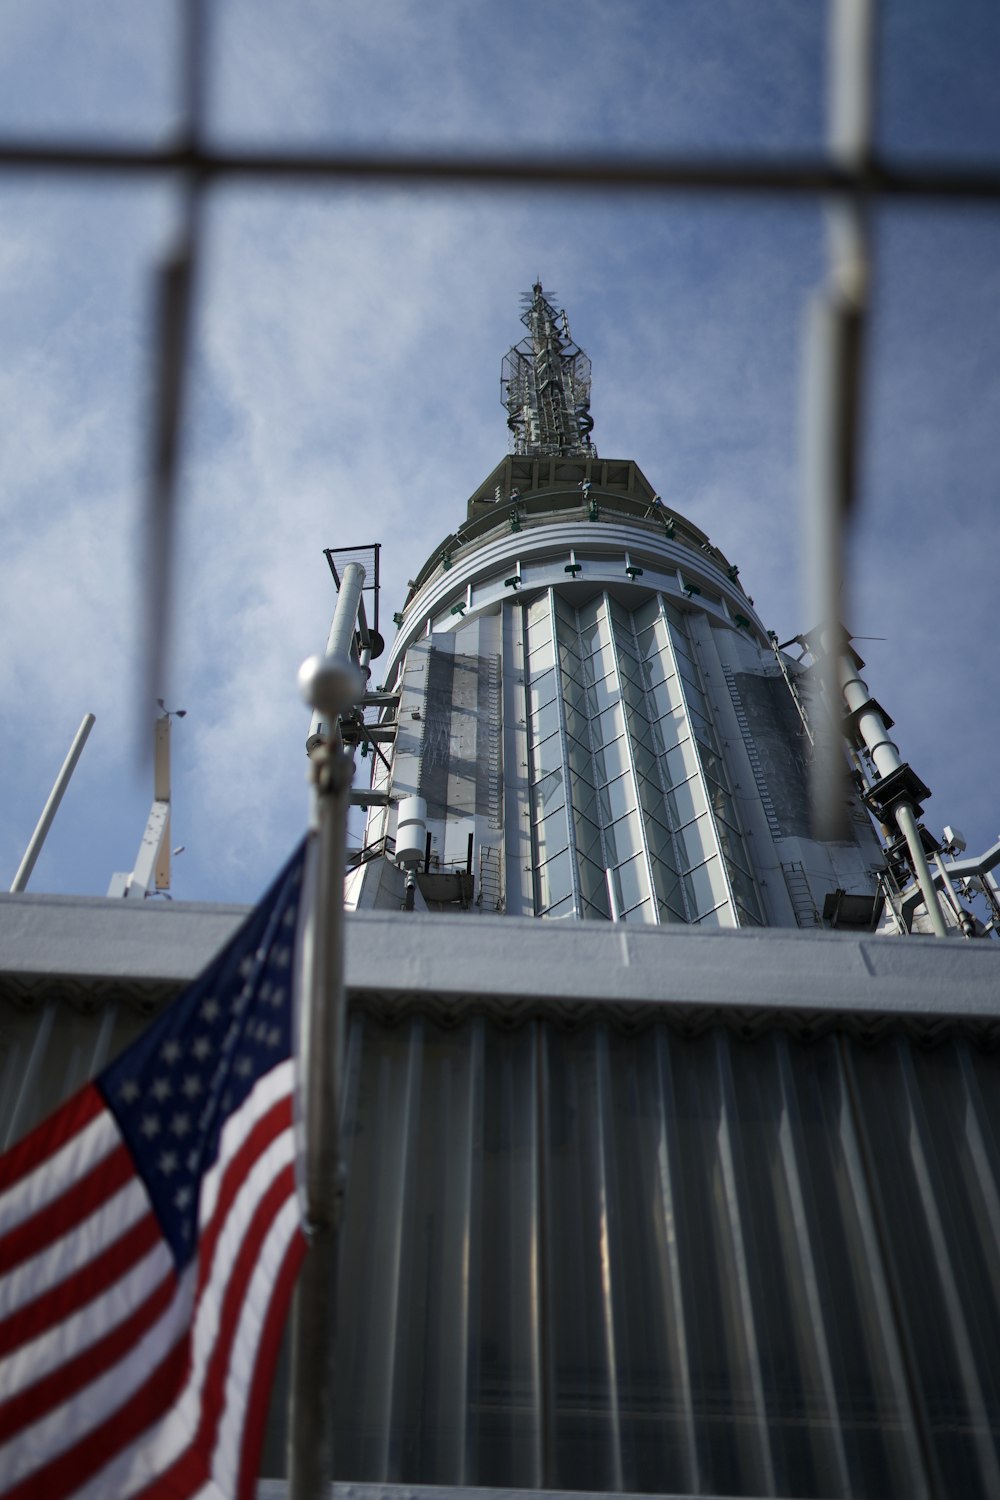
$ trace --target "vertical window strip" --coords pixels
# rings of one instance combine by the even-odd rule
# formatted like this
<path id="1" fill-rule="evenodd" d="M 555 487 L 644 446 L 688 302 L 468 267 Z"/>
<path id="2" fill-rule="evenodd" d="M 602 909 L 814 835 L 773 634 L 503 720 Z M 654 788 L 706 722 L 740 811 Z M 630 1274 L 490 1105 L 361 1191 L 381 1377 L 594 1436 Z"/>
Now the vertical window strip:
<path id="1" fill-rule="evenodd" d="M 567 734 L 563 701 L 561 664 L 558 659 L 557 623 L 553 591 L 550 589 L 523 612 L 525 673 L 524 678 L 524 708 L 528 737 L 529 783 L 533 794 L 535 783 L 531 769 L 532 753 L 536 742 L 537 724 L 531 705 L 531 685 L 533 679 L 540 678 L 550 670 L 555 671 L 556 687 L 555 701 L 564 791 L 564 807 L 549 816 L 563 816 L 566 828 L 573 916 L 583 916 L 577 860 L 575 830 L 572 812 Z M 544 601 L 546 608 L 552 644 L 552 666 L 546 660 L 539 671 L 534 670 L 529 643 L 529 608 L 533 614 Z M 545 915 L 542 905 L 542 884 L 539 840 L 535 822 L 532 817 L 531 835 L 533 896 L 536 915 Z"/>
<path id="2" fill-rule="evenodd" d="M 624 726 L 624 740 L 629 771 L 634 785 L 636 801 L 636 813 L 641 834 L 641 860 L 649 888 L 649 901 L 655 924 L 659 925 L 661 920 L 644 811 L 641 780 L 638 774 L 631 731 L 629 706 L 622 688 L 621 654 L 619 647 L 619 633 L 629 627 L 616 620 L 609 595 L 605 593 L 603 597 L 604 606 L 609 624 L 614 671 L 621 696 L 622 718 Z"/>
<path id="3" fill-rule="evenodd" d="M 694 644 L 686 629 L 676 617 L 676 612 L 668 606 L 662 595 L 657 595 L 660 617 L 666 630 L 672 664 L 677 675 L 678 689 L 684 705 L 685 722 L 688 729 L 692 746 L 697 744 L 687 695 L 685 678 L 680 669 L 680 655 L 693 662 Z M 726 900 L 719 904 L 727 906 L 734 925 L 739 925 L 739 916 L 726 861 L 723 854 L 714 817 L 710 816 L 708 820 L 715 852 L 727 894 Z M 690 911 L 691 903 L 684 877 L 692 872 L 686 859 L 681 862 L 682 884 L 686 903 Z M 696 747 L 697 773 L 707 797 L 704 770 Z M 699 911 L 692 914 L 691 919 L 695 923 L 710 915 L 710 911 Z M 718 903 L 712 910 L 719 911 Z M 679 846 L 676 837 L 674 843 Z"/>
<path id="4" fill-rule="evenodd" d="M 583 856 L 577 845 L 576 836 L 575 813 L 589 817 L 598 830 L 602 872 L 607 883 L 607 874 L 610 864 L 604 820 L 601 811 L 599 794 L 597 790 L 599 779 L 594 753 L 594 736 L 589 696 L 585 688 L 583 698 L 582 716 L 585 722 L 587 763 L 590 778 L 595 788 L 594 807 L 588 814 L 573 801 L 572 784 L 568 787 L 569 821 L 572 841 L 574 873 L 582 898 L 582 880 L 579 861 Z M 559 642 L 572 650 L 581 662 L 582 676 L 587 677 L 585 663 L 590 659 L 590 652 L 584 643 L 579 611 L 562 599 L 563 604 L 574 621 L 572 630 L 565 620 L 560 619 L 558 610 L 554 610 L 554 626 L 556 630 L 557 656 Z M 565 720 L 565 702 L 562 678 L 560 674 L 560 706 L 563 739 L 567 760 L 569 756 L 569 743 Z M 611 920 L 615 920 L 613 903 L 609 891 L 606 895 Z M 581 914 L 588 915 L 581 904 Z"/>

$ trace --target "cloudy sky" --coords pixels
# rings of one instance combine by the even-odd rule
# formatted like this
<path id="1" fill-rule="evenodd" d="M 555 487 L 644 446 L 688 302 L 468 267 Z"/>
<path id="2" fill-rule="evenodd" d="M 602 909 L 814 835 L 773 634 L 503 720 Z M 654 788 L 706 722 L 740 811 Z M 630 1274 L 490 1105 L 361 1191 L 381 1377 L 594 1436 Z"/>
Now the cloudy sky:
<path id="1" fill-rule="evenodd" d="M 825 271 L 821 204 L 547 192 L 221 187 L 208 196 L 185 449 L 168 703 L 188 709 L 174 733 L 174 897 L 253 900 L 305 825 L 305 711 L 295 695 L 297 665 L 324 642 L 334 599 L 322 548 L 383 543 L 383 622 L 401 605 L 407 578 L 463 516 L 466 498 L 507 449 L 499 360 L 520 334 L 520 294 L 539 276 L 594 362 L 594 438 L 603 457 L 634 457 L 671 506 L 694 519 L 737 564 L 764 620 L 784 638 L 811 627 L 798 572 L 805 313 Z M 9 883 L 77 724 L 88 709 L 98 721 L 32 881 L 32 889 L 103 894 L 113 871 L 132 868 L 152 792 L 136 751 L 144 587 L 139 550 L 150 384 L 152 275 L 180 222 L 177 185 L 0 177 L 0 747 L 0 880 Z M 417 149 L 818 152 L 824 139 L 825 8 L 806 0 L 222 0 L 214 5 L 207 61 L 210 134 L 222 143 Z M 997 838 L 997 516 L 1000 497 L 1000 212 L 897 204 L 878 211 L 862 505 L 853 540 L 850 622 L 867 661 L 869 686 L 895 719 L 901 751 L 933 789 L 927 822 L 958 825 L 976 848 Z M 0 134 L 162 143 L 178 124 L 176 6 L 166 0 L 4 0 L 0 7 Z M 882 5 L 879 141 L 896 155 L 997 162 L 1000 157 L 1000 11 L 991 0 L 890 0 Z"/>

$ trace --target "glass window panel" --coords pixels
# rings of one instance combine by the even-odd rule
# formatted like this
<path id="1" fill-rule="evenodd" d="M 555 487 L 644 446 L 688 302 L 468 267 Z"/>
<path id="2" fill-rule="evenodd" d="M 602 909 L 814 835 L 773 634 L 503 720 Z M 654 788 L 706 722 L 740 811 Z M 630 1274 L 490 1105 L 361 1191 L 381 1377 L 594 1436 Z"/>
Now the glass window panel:
<path id="1" fill-rule="evenodd" d="M 607 888 L 607 879 L 604 866 L 590 859 L 582 858 L 578 861 L 578 870 L 582 897 L 593 906 L 599 909 L 604 917 L 610 917 Z"/>
<path id="2" fill-rule="evenodd" d="M 642 684 L 648 688 L 654 688 L 668 678 L 674 677 L 674 669 L 671 657 L 666 652 L 661 655 L 653 656 L 643 663 L 641 669 Z M 679 702 L 679 691 L 677 697 Z"/>
<path id="3" fill-rule="evenodd" d="M 679 923 L 687 924 L 688 919 L 680 908 L 680 900 L 678 896 L 678 906 L 667 903 L 658 903 L 659 911 L 660 924 Z"/>
<path id="4" fill-rule="evenodd" d="M 597 731 L 597 741 L 604 744 L 612 742 L 620 738 L 625 733 L 625 723 L 624 712 L 620 703 L 615 703 L 598 715 L 594 725 Z"/>
<path id="5" fill-rule="evenodd" d="M 587 712 L 587 700 L 586 691 L 582 683 L 582 679 L 575 680 L 564 675 L 562 677 L 562 690 L 564 700 L 567 704 L 571 704 L 585 713 Z"/>
<path id="6" fill-rule="evenodd" d="M 678 678 L 672 674 L 667 681 L 659 683 L 650 689 L 649 696 L 652 701 L 653 709 L 656 718 L 672 713 L 682 705 L 682 701 Z"/>
<path id="7" fill-rule="evenodd" d="M 639 803 L 647 819 L 654 818 L 664 825 L 669 825 L 669 817 L 663 792 L 658 778 L 638 777 L 638 784 Z"/>
<path id="8" fill-rule="evenodd" d="M 661 906 L 667 906 L 679 913 L 683 913 L 684 902 L 679 878 L 663 861 L 653 858 L 651 862 L 654 889 L 656 897 Z"/>
<path id="9" fill-rule="evenodd" d="M 709 721 L 692 709 L 690 715 L 692 727 L 696 737 L 704 747 L 714 753 L 717 749 L 717 743 L 715 733 Z"/>
<path id="10" fill-rule="evenodd" d="M 548 593 L 543 593 L 524 607 L 524 613 L 526 624 L 529 628 L 548 628 L 550 621 L 550 602 Z"/>
<path id="11" fill-rule="evenodd" d="M 633 611 L 633 619 L 636 632 L 641 632 L 656 622 L 659 618 L 659 600 L 655 597 Z"/>
<path id="12" fill-rule="evenodd" d="M 698 865 L 715 854 L 717 849 L 713 821 L 707 813 L 679 830 L 675 829 L 675 839 L 680 851 L 683 866 L 688 869 Z"/>
<path id="13" fill-rule="evenodd" d="M 584 919 L 595 920 L 610 920 L 610 910 L 605 890 L 603 906 L 598 903 L 582 902 Z"/>
<path id="14" fill-rule="evenodd" d="M 615 658 L 612 648 L 608 645 L 593 653 L 589 659 L 590 681 L 596 681 L 615 671 Z"/>
<path id="15" fill-rule="evenodd" d="M 758 926 L 763 925 L 762 919 L 759 914 L 755 915 L 749 911 L 737 901 L 737 908 L 739 916 L 739 926 L 746 926 L 751 925 Z"/>
<path id="16" fill-rule="evenodd" d="M 731 928 L 737 926 L 730 905 L 725 903 L 699 917 L 694 925 L 704 928 Z"/>
<path id="17" fill-rule="evenodd" d="M 645 778 L 652 782 L 659 789 L 659 785 L 656 756 L 651 747 L 636 737 L 632 738 L 632 749 L 636 770 L 640 778 Z"/>
<path id="18" fill-rule="evenodd" d="M 574 808 L 597 823 L 600 819 L 598 795 L 587 780 L 574 771 L 571 774 L 571 797 Z"/>
<path id="19" fill-rule="evenodd" d="M 623 679 L 641 685 L 644 677 L 644 667 L 624 649 L 620 649 L 618 653 L 618 661 L 619 673 Z"/>
<path id="20" fill-rule="evenodd" d="M 666 873 L 672 881 L 677 882 L 676 870 L 677 856 L 670 833 L 657 819 L 650 817 L 645 821 L 645 830 L 647 845 L 655 865 L 662 865 Z M 662 894 L 667 899 L 666 889 Z"/>
<path id="21" fill-rule="evenodd" d="M 727 862 L 727 866 L 730 882 L 735 897 L 742 908 L 760 921 L 760 910 L 756 892 L 752 879 L 737 865 L 731 862 Z"/>
<path id="22" fill-rule="evenodd" d="M 561 767 L 563 759 L 562 737 L 556 732 L 540 743 L 533 745 L 530 754 L 531 778 L 533 782 L 541 781 L 545 776 Z"/>
<path id="23" fill-rule="evenodd" d="M 622 677 L 621 686 L 622 698 L 636 714 L 644 719 L 648 719 L 648 713 L 645 695 L 641 685 L 633 681 L 627 675 Z"/>
<path id="24" fill-rule="evenodd" d="M 589 745 L 573 737 L 568 737 L 566 743 L 567 756 L 571 770 L 584 777 L 588 784 L 593 786 L 595 778 L 592 760 Z"/>
<path id="25" fill-rule="evenodd" d="M 539 864 L 568 849 L 569 842 L 566 807 L 558 808 L 535 825 L 534 831 L 535 843 L 535 862 Z"/>
<path id="26" fill-rule="evenodd" d="M 542 864 L 536 872 L 536 888 L 539 910 L 550 908 L 572 895 L 572 860 L 568 848 Z"/>
<path id="27" fill-rule="evenodd" d="M 594 748 L 593 756 L 599 782 L 610 782 L 630 768 L 630 760 L 627 742 L 624 736 L 610 744 Z"/>
<path id="28" fill-rule="evenodd" d="M 657 920 L 656 909 L 651 900 L 646 900 L 621 915 L 621 921 L 634 924 L 655 924 Z"/>
<path id="29" fill-rule="evenodd" d="M 532 676 L 528 690 L 529 704 L 533 712 L 556 697 L 558 686 L 558 679 L 555 671 L 551 669 L 537 676 Z"/>
<path id="30" fill-rule="evenodd" d="M 583 671 L 580 658 L 578 654 L 571 645 L 560 639 L 558 648 L 560 665 L 564 680 L 570 678 L 579 682 L 583 680 Z"/>
<path id="31" fill-rule="evenodd" d="M 707 802 L 700 776 L 695 776 L 686 782 L 675 785 L 667 796 L 667 804 L 673 826 L 679 828 L 700 816 L 707 811 Z"/>
<path id="32" fill-rule="evenodd" d="M 588 691 L 588 704 L 591 714 L 597 715 L 612 704 L 620 701 L 620 693 L 616 677 L 612 674 L 593 682 Z"/>
<path id="33" fill-rule="evenodd" d="M 532 737 L 541 742 L 559 729 L 559 711 L 557 701 L 553 700 L 532 713 Z"/>
<path id="34" fill-rule="evenodd" d="M 719 786 L 717 782 L 709 778 L 707 784 L 710 804 L 717 817 L 724 819 L 732 824 L 736 824 L 735 804 L 729 793 Z"/>
<path id="35" fill-rule="evenodd" d="M 663 600 L 664 611 L 673 629 L 677 630 L 683 638 L 687 638 L 687 616 L 673 605 Z"/>
<path id="36" fill-rule="evenodd" d="M 684 710 L 679 707 L 665 713 L 651 725 L 650 739 L 652 746 L 659 754 L 663 755 L 688 737 L 688 724 Z"/>
<path id="37" fill-rule="evenodd" d="M 700 756 L 702 764 L 708 777 L 712 778 L 723 787 L 729 786 L 722 760 L 715 751 L 702 744 L 700 748 Z M 694 723 L 694 716 L 691 717 Z"/>
<path id="38" fill-rule="evenodd" d="M 636 906 L 642 901 L 650 898 L 649 882 L 642 856 L 638 856 L 611 870 L 611 882 L 619 915 Z"/>
<path id="39" fill-rule="evenodd" d="M 739 832 L 723 820 L 716 819 L 716 832 L 724 855 L 747 871 L 751 868 L 745 843 Z"/>
<path id="40" fill-rule="evenodd" d="M 620 629 L 615 629 L 615 643 L 620 656 L 624 655 L 628 657 L 630 662 L 638 662 L 638 650 L 633 633 L 627 625 L 623 625 Z"/>
<path id="41" fill-rule="evenodd" d="M 722 903 L 728 901 L 728 892 L 722 870 L 720 858 L 715 856 L 704 864 L 691 871 L 682 878 L 686 897 L 690 908 L 700 917 Z"/>
<path id="42" fill-rule="evenodd" d="M 642 851 L 643 845 L 641 823 L 637 810 L 604 829 L 608 860 L 611 865 L 618 865 Z"/>
<path id="43" fill-rule="evenodd" d="M 668 784 L 672 786 L 687 780 L 698 771 L 698 760 L 693 740 L 687 739 L 666 753 L 662 760 Z"/>
<path id="44" fill-rule="evenodd" d="M 556 589 L 553 594 L 556 613 L 560 624 L 564 624 L 575 633 L 576 627 L 576 612 L 573 606 L 568 603 Z"/>
<path id="45" fill-rule="evenodd" d="M 576 907 L 572 897 L 568 897 L 559 903 L 540 912 L 539 915 L 544 916 L 546 920 L 566 918 L 574 918 L 576 914 Z"/>
<path id="46" fill-rule="evenodd" d="M 585 641 L 591 641 L 595 644 L 610 641 L 610 625 L 608 619 L 604 596 L 598 595 L 578 610 L 578 619 L 581 638 Z"/>
<path id="47" fill-rule="evenodd" d="M 700 691 L 702 686 L 701 676 L 697 668 L 689 657 L 682 650 L 678 649 L 675 654 L 678 669 L 686 683 Z"/>
<path id="48" fill-rule="evenodd" d="M 529 649 L 529 664 L 532 677 L 555 665 L 555 655 L 552 639 L 548 638 L 531 645 Z"/>
<path id="49" fill-rule="evenodd" d="M 649 660 L 669 653 L 667 646 L 667 632 L 662 622 L 658 621 L 648 629 L 640 631 L 637 637 L 637 644 L 640 656 L 644 660 Z"/>
<path id="50" fill-rule="evenodd" d="M 564 715 L 567 732 L 582 742 L 587 743 L 589 739 L 589 720 L 586 714 L 578 704 L 564 699 Z"/>
<path id="51" fill-rule="evenodd" d="M 706 719 L 710 717 L 708 704 L 701 690 L 686 680 L 683 689 L 686 701 L 691 709 L 699 713 Z"/>
<path id="52" fill-rule="evenodd" d="M 636 805 L 636 799 L 633 779 L 630 774 L 625 774 L 599 791 L 599 800 L 602 816 L 602 822 L 606 825 L 633 810 Z"/>
<path id="53" fill-rule="evenodd" d="M 577 850 L 580 857 L 596 860 L 603 870 L 603 856 L 600 829 L 593 821 L 578 810 L 574 814 L 574 825 Z"/>
<path id="54" fill-rule="evenodd" d="M 532 807 L 532 817 L 537 820 L 565 803 L 564 772 L 560 769 L 546 776 L 531 789 Z"/>

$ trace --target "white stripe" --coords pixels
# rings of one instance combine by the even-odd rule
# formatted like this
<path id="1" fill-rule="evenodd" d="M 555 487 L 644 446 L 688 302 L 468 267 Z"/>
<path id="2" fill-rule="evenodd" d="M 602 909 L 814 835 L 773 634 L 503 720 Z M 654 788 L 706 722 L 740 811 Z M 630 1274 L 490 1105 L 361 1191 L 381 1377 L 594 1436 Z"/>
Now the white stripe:
<path id="1" fill-rule="evenodd" d="M 0 1317 L 4 1317 L 60 1283 L 89 1262 L 98 1259 L 126 1230 L 151 1211 L 148 1195 L 140 1179 L 132 1179 L 94 1212 L 61 1238 L 16 1268 L 0 1281 Z"/>
<path id="2" fill-rule="evenodd" d="M 80 1354 L 124 1321 L 160 1284 L 172 1269 L 173 1261 L 165 1242 L 159 1241 L 150 1251 L 104 1293 L 0 1362 L 0 1392 L 13 1392 L 35 1382 L 64 1363 L 68 1355 Z"/>
<path id="3" fill-rule="evenodd" d="M 233 1261 L 256 1205 L 269 1184 L 294 1153 L 294 1133 L 290 1125 L 258 1160 L 237 1194 L 218 1242 L 209 1278 L 198 1304 L 192 1338 L 191 1365 L 186 1386 L 156 1429 L 144 1435 L 115 1457 L 107 1467 L 75 1493 L 74 1500 L 105 1500 L 109 1494 L 124 1500 L 167 1469 L 191 1444 L 199 1423 L 201 1395 L 218 1328 L 221 1306 Z M 198 1266 L 196 1260 L 185 1273 L 185 1277 Z"/>
<path id="4" fill-rule="evenodd" d="M 222 1131 L 216 1161 L 203 1177 L 198 1218 L 202 1227 L 207 1224 L 214 1211 L 226 1162 L 235 1155 L 256 1124 L 276 1101 L 291 1092 L 293 1076 L 291 1059 L 287 1059 L 260 1078 L 238 1110 L 229 1117 Z"/>
<path id="5" fill-rule="evenodd" d="M 68 1400 L 0 1447 L 0 1471 L 6 1483 L 12 1484 L 54 1459 L 118 1411 L 156 1368 L 183 1335 L 189 1324 L 195 1277 L 186 1275 L 180 1283 L 170 1304 L 159 1320 L 124 1358 Z"/>
<path id="6" fill-rule="evenodd" d="M 242 1307 L 236 1336 L 228 1367 L 223 1411 L 218 1438 L 212 1461 L 212 1471 L 223 1495 L 234 1495 L 238 1478 L 244 1419 L 262 1333 L 274 1288 L 289 1244 L 296 1232 L 300 1218 L 297 1198 L 293 1185 L 290 1197 L 281 1208 L 265 1240 Z"/>
<path id="7" fill-rule="evenodd" d="M 121 1138 L 114 1116 L 105 1109 L 51 1156 L 0 1195 L 0 1234 L 5 1234 L 36 1213 L 77 1182 L 82 1175 L 117 1147 Z"/>

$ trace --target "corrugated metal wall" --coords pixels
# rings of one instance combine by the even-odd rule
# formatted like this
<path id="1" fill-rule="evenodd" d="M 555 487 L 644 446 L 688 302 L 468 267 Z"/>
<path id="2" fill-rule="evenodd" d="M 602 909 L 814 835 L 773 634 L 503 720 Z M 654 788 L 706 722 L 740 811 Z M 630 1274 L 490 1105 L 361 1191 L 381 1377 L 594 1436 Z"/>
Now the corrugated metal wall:
<path id="1" fill-rule="evenodd" d="M 660 1024 L 629 1036 L 600 1021 L 568 1032 L 538 1020 L 509 1031 L 482 1017 L 445 1030 L 417 1016 L 391 1027 L 357 1015 L 351 1025 L 347 1126 L 350 1179 L 341 1275 L 336 1442 L 338 1477 L 427 1483 L 790 1496 L 997 1495 L 1000 1360 L 1000 1058 L 959 1039 L 923 1049 L 900 1034 L 871 1047 L 837 1034 L 806 1042 L 774 1029 L 751 1041 L 720 1027 L 688 1039 Z M 276 1396 L 267 1472 L 280 1471 L 283 1390 Z"/>

